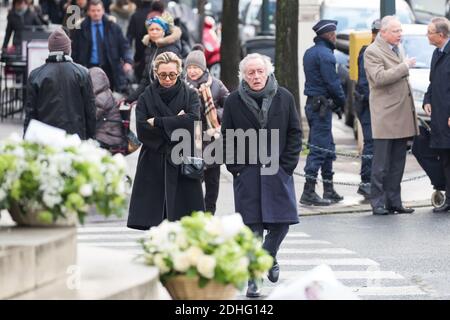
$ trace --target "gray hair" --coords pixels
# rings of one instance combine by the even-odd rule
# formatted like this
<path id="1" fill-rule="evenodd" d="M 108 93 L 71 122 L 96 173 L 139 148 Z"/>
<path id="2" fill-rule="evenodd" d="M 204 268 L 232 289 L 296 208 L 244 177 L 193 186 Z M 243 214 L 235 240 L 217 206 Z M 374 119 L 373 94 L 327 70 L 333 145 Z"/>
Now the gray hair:
<path id="1" fill-rule="evenodd" d="M 449 21 L 447 18 L 443 17 L 436 17 L 432 19 L 431 22 L 435 27 L 437 33 L 442 33 L 445 38 L 448 38 L 449 36 Z"/>
<path id="2" fill-rule="evenodd" d="M 391 15 L 387 15 L 381 19 L 381 25 L 380 30 L 382 30 L 384 31 L 388 29 L 389 24 L 393 21 L 399 21 L 397 17 Z"/>
<path id="3" fill-rule="evenodd" d="M 239 80 L 242 81 L 244 77 L 245 71 L 247 67 L 248 62 L 251 60 L 260 59 L 264 64 L 267 76 L 270 76 L 274 71 L 274 67 L 269 57 L 258 53 L 251 53 L 253 54 L 248 54 L 239 64 Z"/>

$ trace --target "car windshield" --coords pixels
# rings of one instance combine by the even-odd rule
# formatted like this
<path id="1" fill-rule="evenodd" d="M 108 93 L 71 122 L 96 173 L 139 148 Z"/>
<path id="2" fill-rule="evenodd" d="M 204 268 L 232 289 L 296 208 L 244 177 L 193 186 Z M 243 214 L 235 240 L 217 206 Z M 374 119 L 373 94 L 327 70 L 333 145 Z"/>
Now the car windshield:
<path id="1" fill-rule="evenodd" d="M 409 57 L 416 57 L 416 68 L 430 68 L 432 55 L 435 48 L 429 44 L 427 36 L 423 35 L 403 35 L 402 40 L 402 44 L 405 50 L 405 54 Z"/>
<path id="2" fill-rule="evenodd" d="M 366 29 L 370 29 L 372 22 L 379 17 L 379 9 L 369 8 L 354 8 L 334 7 L 328 6 L 323 9 L 322 18 L 326 19 L 338 20 L 337 32 L 347 29 L 361 30 Z M 409 24 L 413 23 L 412 18 L 409 11 L 404 9 L 403 7 L 398 8 L 396 15 L 402 24 Z"/>

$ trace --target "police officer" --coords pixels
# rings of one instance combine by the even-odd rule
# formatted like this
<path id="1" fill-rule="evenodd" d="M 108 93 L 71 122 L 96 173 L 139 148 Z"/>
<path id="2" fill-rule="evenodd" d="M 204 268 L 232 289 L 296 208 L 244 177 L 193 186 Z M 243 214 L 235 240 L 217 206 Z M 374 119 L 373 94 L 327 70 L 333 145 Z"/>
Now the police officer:
<path id="1" fill-rule="evenodd" d="M 332 133 L 332 112 L 335 111 L 340 115 L 345 103 L 345 96 L 336 71 L 336 60 L 333 54 L 335 48 L 337 20 L 321 20 L 312 28 L 317 35 L 314 39 L 315 45 L 306 51 L 303 58 L 303 63 L 306 80 L 304 94 L 308 97 L 306 102 L 305 111 L 310 129 L 309 138 L 310 150 L 304 170 L 307 177 L 300 203 L 308 205 L 314 205 L 323 206 L 338 202 L 344 199 L 335 190 L 332 182 L 334 173 L 332 163 L 336 158 L 335 154 L 324 150 L 336 151 Z M 324 188 L 323 199 L 314 191 L 319 168 L 322 175 Z"/>
<path id="2" fill-rule="evenodd" d="M 358 61 L 358 79 L 355 92 L 355 107 L 357 116 L 361 124 L 362 128 L 364 141 L 363 142 L 363 156 L 370 156 L 362 158 L 360 176 L 361 174 L 361 183 L 356 193 L 363 195 L 366 199 L 369 198 L 371 190 L 370 186 L 371 176 L 371 171 L 372 159 L 368 157 L 373 156 L 373 144 L 371 122 L 369 103 L 369 86 L 366 74 L 364 68 L 364 53 L 368 46 L 363 46 L 359 52 Z M 381 25 L 380 20 L 376 19 L 372 24 L 372 42 L 374 41 L 380 29 Z"/>

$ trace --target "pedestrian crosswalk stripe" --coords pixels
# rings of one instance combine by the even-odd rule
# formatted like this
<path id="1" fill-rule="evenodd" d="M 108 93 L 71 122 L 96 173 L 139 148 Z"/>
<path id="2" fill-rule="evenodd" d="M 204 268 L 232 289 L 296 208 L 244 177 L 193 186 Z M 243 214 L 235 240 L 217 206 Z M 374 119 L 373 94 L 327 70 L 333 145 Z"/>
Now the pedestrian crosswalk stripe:
<path id="1" fill-rule="evenodd" d="M 385 279 L 405 279 L 402 275 L 392 271 L 333 271 L 333 273 L 337 279 L 342 280 L 353 280 L 362 279 L 366 280 Z M 305 275 L 309 271 L 283 271 L 283 269 L 280 273 L 280 279 L 290 279 L 299 278 Z"/>
<path id="2" fill-rule="evenodd" d="M 87 240 L 113 240 L 122 241 L 127 239 L 134 240 L 145 238 L 145 234 L 140 233 L 138 234 L 86 234 L 78 235 L 76 239 L 84 241 Z"/>
<path id="3" fill-rule="evenodd" d="M 310 238 L 310 235 L 307 234 L 302 232 L 289 232 L 286 236 L 286 238 Z"/>
<path id="4" fill-rule="evenodd" d="M 81 227 L 77 228 L 78 233 L 82 234 L 87 233 L 111 233 L 109 232 L 123 233 L 127 232 L 128 233 L 145 234 L 145 231 L 137 230 L 121 226 L 105 226 L 103 227 Z"/>
<path id="5" fill-rule="evenodd" d="M 416 286 L 394 286 L 372 287 L 349 287 L 353 292 L 359 296 L 398 296 L 419 295 L 429 295 L 427 293 Z"/>
<path id="6" fill-rule="evenodd" d="M 296 240 L 287 239 L 282 242 L 282 246 L 286 244 L 297 244 L 301 245 L 314 244 L 331 244 L 330 242 L 321 240 L 301 240 L 295 239 Z"/>
<path id="7" fill-rule="evenodd" d="M 341 265 L 345 266 L 350 265 L 354 266 L 357 265 L 364 265 L 368 266 L 373 265 L 379 265 L 378 263 L 370 259 L 362 258 L 343 258 L 339 259 L 292 259 L 286 260 L 282 259 L 278 259 L 278 263 L 282 266 L 310 266 L 308 265 L 314 266 L 323 264 L 330 265 Z"/>
<path id="8" fill-rule="evenodd" d="M 355 252 L 342 248 L 312 248 L 314 249 L 306 248 L 283 248 L 278 251 L 278 254 L 331 254 L 356 254 Z"/>
<path id="9" fill-rule="evenodd" d="M 118 247 L 125 248 L 123 247 L 136 248 L 140 248 L 141 246 L 139 243 L 135 242 L 91 242 L 83 242 L 83 245 L 97 246 L 102 247 Z"/>

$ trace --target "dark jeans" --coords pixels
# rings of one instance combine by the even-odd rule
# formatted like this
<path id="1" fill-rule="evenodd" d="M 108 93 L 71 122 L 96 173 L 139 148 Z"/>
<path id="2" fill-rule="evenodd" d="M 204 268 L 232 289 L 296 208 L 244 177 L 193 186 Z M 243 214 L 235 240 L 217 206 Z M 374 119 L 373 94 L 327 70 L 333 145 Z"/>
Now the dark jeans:
<path id="1" fill-rule="evenodd" d="M 267 223 L 263 224 L 249 224 L 248 227 L 259 237 L 264 239 L 263 244 L 263 248 L 269 252 L 276 262 L 276 256 L 280 246 L 282 242 L 287 234 L 289 230 L 289 224 L 281 223 Z M 267 233 L 265 237 L 263 236 L 264 232 L 264 229 L 266 229 Z"/>
<path id="2" fill-rule="evenodd" d="M 208 167 L 204 172 L 205 192 L 205 209 L 213 214 L 215 213 L 216 209 L 216 203 L 218 198 L 220 181 L 220 166 Z"/>
<path id="3" fill-rule="evenodd" d="M 401 139 L 374 139 L 374 155 L 372 163 L 371 194 L 371 203 L 372 207 L 399 207 L 402 205 L 401 196 L 401 182 L 404 171 L 406 159 L 407 144 L 408 138 L 403 138 Z"/>
<path id="4" fill-rule="evenodd" d="M 312 110 L 312 105 L 306 105 L 305 112 L 310 129 L 308 143 L 321 148 L 333 151 L 335 151 L 335 146 L 332 134 L 332 113 L 329 109 L 326 113 L 324 118 L 320 118 L 319 113 Z M 305 168 L 304 167 L 305 174 L 313 177 L 317 177 L 319 169 L 321 170 L 322 178 L 327 179 L 332 179 L 334 173 L 332 168 L 333 162 L 336 158 L 334 154 L 320 150 L 310 146 L 310 151 L 307 157 Z"/>
<path id="5" fill-rule="evenodd" d="M 366 156 L 367 155 L 373 155 L 373 142 L 372 135 L 371 122 L 370 111 L 368 102 L 364 102 L 364 104 L 361 112 L 357 114 L 362 127 L 364 141 L 363 144 L 363 148 L 362 155 Z M 361 174 L 361 181 L 364 183 L 369 183 L 371 179 L 371 174 L 372 158 L 362 158 L 361 165 L 360 176 Z"/>
<path id="6" fill-rule="evenodd" d="M 438 151 L 441 162 L 444 172 L 445 180 L 446 184 L 445 189 L 445 194 L 449 202 L 450 200 L 450 149 L 435 149 L 438 150 Z"/>

